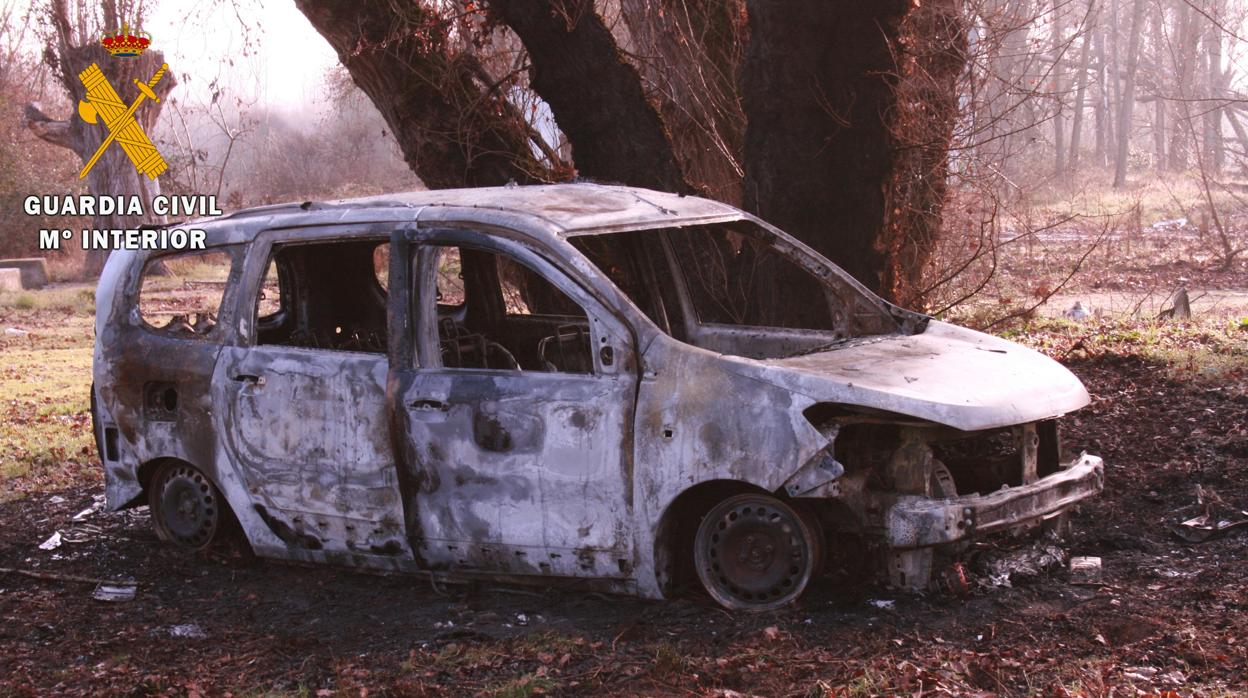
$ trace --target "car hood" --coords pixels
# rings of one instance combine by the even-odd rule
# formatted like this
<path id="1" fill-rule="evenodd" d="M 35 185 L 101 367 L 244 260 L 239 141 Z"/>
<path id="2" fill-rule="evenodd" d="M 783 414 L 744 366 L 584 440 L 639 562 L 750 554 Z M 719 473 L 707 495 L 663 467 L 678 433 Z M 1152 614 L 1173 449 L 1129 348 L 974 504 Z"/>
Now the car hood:
<path id="1" fill-rule="evenodd" d="M 740 359 L 739 366 L 756 373 L 754 377 L 782 386 L 816 400 L 879 409 L 969 431 L 1002 427 L 1055 417 L 1087 405 L 1091 398 L 1080 381 L 1061 364 L 1033 350 L 999 338 L 933 320 L 923 333 L 914 335 L 887 335 L 854 340 L 830 350 L 789 358 L 761 360 Z"/>

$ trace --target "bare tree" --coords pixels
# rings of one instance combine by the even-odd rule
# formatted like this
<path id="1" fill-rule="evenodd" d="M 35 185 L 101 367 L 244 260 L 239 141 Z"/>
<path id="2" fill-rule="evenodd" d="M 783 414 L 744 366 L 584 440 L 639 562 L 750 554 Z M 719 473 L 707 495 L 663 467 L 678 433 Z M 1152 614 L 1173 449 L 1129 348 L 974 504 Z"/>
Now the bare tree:
<path id="1" fill-rule="evenodd" d="M 136 79 L 147 84 L 163 63 L 163 55 L 159 50 L 149 49 L 137 58 L 113 58 L 100 44 L 100 33 L 114 34 L 127 24 L 136 29 L 141 25 L 144 14 L 143 1 L 106 0 L 97 13 L 86 4 L 71 4 L 69 0 L 49 0 L 46 10 L 50 26 L 43 58 L 53 70 L 72 105 L 86 98 L 86 89 L 77 76 L 92 64 L 97 64 L 111 84 L 124 96 L 139 94 L 132 84 Z M 104 123 L 92 124 L 73 116 L 66 120 L 57 120 L 44 113 L 38 104 L 26 106 L 25 121 L 29 129 L 41 139 L 74 152 L 85 165 L 108 136 Z M 159 181 L 141 175 L 118 146 L 107 147 L 87 176 L 88 192 L 94 195 L 136 195 L 146 202 L 159 193 Z M 94 217 L 93 226 L 102 229 L 120 229 L 133 228 L 144 222 L 123 214 Z M 150 131 L 162 108 L 162 103 L 150 101 L 133 114 L 145 131 Z M 90 250 L 86 256 L 83 273 L 88 276 L 98 276 L 108 256 L 108 250 Z M 177 81 L 171 72 L 153 87 L 158 98 L 167 95 Z"/>
<path id="2" fill-rule="evenodd" d="M 1080 32 L 1082 36 L 1080 58 L 1076 76 L 1076 82 L 1069 155 L 1066 169 L 1072 173 L 1077 172 L 1080 156 L 1085 108 L 1093 40 L 1092 28 L 1096 23 L 1099 8 L 1095 0 L 1088 0 L 1086 14 L 1083 20 Z"/>
<path id="3" fill-rule="evenodd" d="M 1126 72 L 1123 84 L 1121 102 L 1119 106 L 1117 143 L 1113 186 L 1117 188 L 1125 185 L 1126 181 L 1133 111 L 1139 59 L 1139 48 L 1145 5 L 1144 0 L 1133 0 L 1130 31 L 1128 42 Z"/>

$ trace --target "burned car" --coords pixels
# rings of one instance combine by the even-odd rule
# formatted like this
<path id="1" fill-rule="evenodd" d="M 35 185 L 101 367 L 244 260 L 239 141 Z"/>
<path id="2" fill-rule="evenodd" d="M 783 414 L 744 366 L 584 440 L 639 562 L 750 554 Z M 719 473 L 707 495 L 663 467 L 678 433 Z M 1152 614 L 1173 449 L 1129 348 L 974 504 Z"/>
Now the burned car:
<path id="1" fill-rule="evenodd" d="M 704 199 L 615 186 L 572 184 L 420 192 L 347 201 L 257 208 L 194 224 L 206 231 L 207 249 L 194 253 L 114 252 L 98 284 L 92 407 L 110 509 L 148 505 L 158 536 L 191 550 L 211 545 L 233 526 L 259 556 L 460 578 L 543 580 L 578 578 L 586 585 L 656 599 L 699 586 L 728 608 L 772 608 L 796 599 L 823 570 L 848 565 L 846 541 L 866 541 L 893 587 L 926 589 L 939 565 L 973 539 L 1053 520 L 1103 487 L 1100 458 L 1062 455 L 1057 418 L 1090 400 L 1081 383 L 1061 365 L 1029 349 L 892 306 L 794 238 L 743 211 Z"/>

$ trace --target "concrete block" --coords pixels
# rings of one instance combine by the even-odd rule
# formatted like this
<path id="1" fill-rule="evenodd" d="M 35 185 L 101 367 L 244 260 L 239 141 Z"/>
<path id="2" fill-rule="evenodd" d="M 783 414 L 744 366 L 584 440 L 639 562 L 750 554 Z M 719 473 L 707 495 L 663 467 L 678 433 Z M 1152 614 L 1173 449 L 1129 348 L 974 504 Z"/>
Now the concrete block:
<path id="1" fill-rule="evenodd" d="M 21 281 L 21 272 L 17 269 L 6 269 L 0 268 L 0 291 L 21 291 L 23 287 Z"/>
<path id="2" fill-rule="evenodd" d="M 42 257 L 31 258 L 0 259 L 0 269 L 16 269 L 20 271 L 22 286 L 26 289 L 42 289 L 49 281 L 46 262 Z"/>

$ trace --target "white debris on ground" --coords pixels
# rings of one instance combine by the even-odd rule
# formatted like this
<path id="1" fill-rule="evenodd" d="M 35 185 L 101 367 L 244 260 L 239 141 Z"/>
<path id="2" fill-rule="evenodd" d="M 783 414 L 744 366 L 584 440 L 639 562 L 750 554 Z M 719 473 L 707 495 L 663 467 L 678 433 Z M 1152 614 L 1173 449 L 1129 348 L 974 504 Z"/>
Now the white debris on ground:
<path id="1" fill-rule="evenodd" d="M 62 532 L 57 531 L 37 546 L 42 550 L 49 551 L 53 550 L 61 546 L 63 541 Z"/>
<path id="2" fill-rule="evenodd" d="M 1067 565 L 1069 555 L 1066 551 L 1046 538 L 1026 547 L 1010 550 L 988 550 L 979 555 L 975 561 L 975 569 L 979 574 L 979 583 L 990 588 L 995 587 L 1012 587 L 1016 582 L 1040 577 L 1050 570 Z"/>
<path id="3" fill-rule="evenodd" d="M 79 512 L 72 517 L 72 521 L 77 522 L 81 522 L 102 509 L 104 505 L 105 501 L 104 495 L 93 495 L 93 504 L 89 507 Z"/>
<path id="4" fill-rule="evenodd" d="M 1158 221 L 1150 226 L 1154 231 L 1176 230 L 1188 227 L 1188 219 L 1184 217 L 1180 218 Z"/>
<path id="5" fill-rule="evenodd" d="M 166 633 L 171 637 L 175 638 L 194 639 L 208 639 L 208 634 L 201 626 L 194 624 L 180 624 L 169 627 Z"/>
<path id="6" fill-rule="evenodd" d="M 118 585 L 102 584 L 97 586 L 92 595 L 93 599 L 105 602 L 126 602 L 134 599 L 137 591 L 137 585 Z"/>

